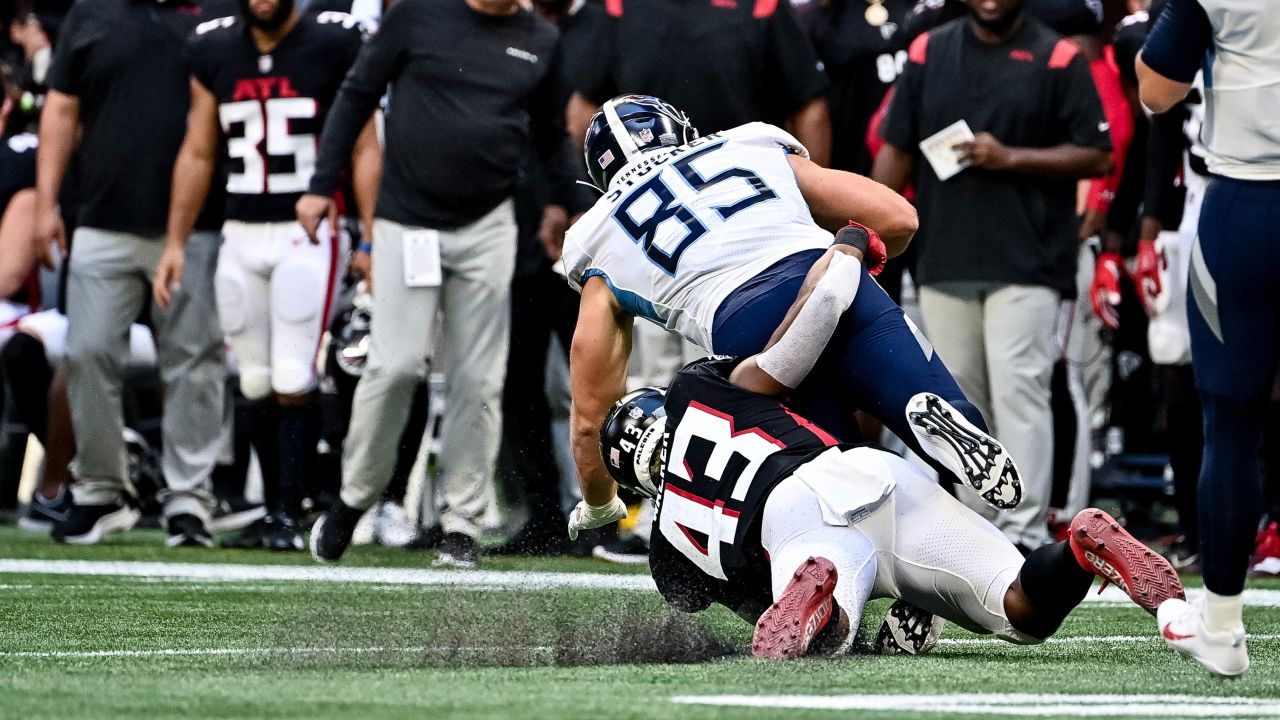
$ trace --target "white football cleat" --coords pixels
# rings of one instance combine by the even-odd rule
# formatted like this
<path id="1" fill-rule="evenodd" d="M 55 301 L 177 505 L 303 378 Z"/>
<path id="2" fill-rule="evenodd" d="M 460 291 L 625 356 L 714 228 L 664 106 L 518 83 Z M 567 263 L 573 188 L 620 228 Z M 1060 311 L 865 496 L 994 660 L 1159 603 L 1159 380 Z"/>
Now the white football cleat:
<path id="1" fill-rule="evenodd" d="M 1160 605 L 1156 614 L 1161 633 L 1168 645 L 1176 651 L 1193 658 L 1215 675 L 1226 677 L 1241 676 L 1250 666 L 1243 627 L 1230 632 L 1210 632 L 1205 625 L 1202 607 L 1179 599 L 1168 599 Z"/>
<path id="2" fill-rule="evenodd" d="M 969 422 L 963 414 L 939 396 L 928 392 L 915 394 L 906 406 L 906 417 L 916 439 L 929 456 L 969 485 L 985 502 L 999 510 L 1011 509 L 1021 503 L 1022 487 L 1018 470 L 1012 459 L 998 441 Z"/>

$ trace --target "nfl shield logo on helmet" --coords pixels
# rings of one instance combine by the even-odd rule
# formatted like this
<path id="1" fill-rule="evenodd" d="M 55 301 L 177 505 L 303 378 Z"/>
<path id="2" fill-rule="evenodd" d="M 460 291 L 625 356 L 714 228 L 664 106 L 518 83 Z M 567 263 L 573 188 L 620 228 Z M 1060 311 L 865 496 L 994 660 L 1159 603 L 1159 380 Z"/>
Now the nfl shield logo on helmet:
<path id="1" fill-rule="evenodd" d="M 638 139 L 643 143 L 647 144 L 652 142 L 654 138 L 654 135 L 652 130 L 648 128 L 643 128 L 638 130 L 637 135 Z"/>
<path id="2" fill-rule="evenodd" d="M 644 416 L 644 410 L 638 407 L 634 407 L 630 410 L 629 414 L 631 418 L 637 420 Z"/>

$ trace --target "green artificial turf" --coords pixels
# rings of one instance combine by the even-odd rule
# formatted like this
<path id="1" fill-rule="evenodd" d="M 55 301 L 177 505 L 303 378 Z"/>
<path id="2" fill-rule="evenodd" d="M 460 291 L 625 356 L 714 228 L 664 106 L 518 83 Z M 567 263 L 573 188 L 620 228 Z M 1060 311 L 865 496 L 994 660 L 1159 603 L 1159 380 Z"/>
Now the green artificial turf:
<path id="1" fill-rule="evenodd" d="M 727 612 L 713 610 L 698 616 L 671 616 L 653 592 L 589 590 L 508 590 L 287 581 L 224 582 L 156 578 L 0 573 L 0 718 L 375 718 L 623 719 L 628 718 L 939 718 L 945 714 L 745 708 L 674 704 L 677 695 L 1026 693 L 1137 694 L 1280 697 L 1280 639 L 1250 640 L 1253 670 L 1240 681 L 1216 681 L 1190 661 L 1173 655 L 1155 635 L 1155 620 L 1137 608 L 1083 605 L 1066 621 L 1058 637 L 1150 637 L 1139 641 L 1099 640 L 1026 647 L 990 643 L 943 645 L 926 657 L 855 657 L 785 663 L 758 661 L 745 655 L 751 628 Z M 156 533 L 134 532 L 92 548 L 61 547 L 0 529 L 0 558 L 310 563 L 305 555 L 165 550 Z M 618 572 L 617 568 L 591 560 L 485 560 L 486 569 Z M 345 565 L 427 567 L 431 554 L 357 548 Z M 1246 619 L 1254 635 L 1280 635 L 1280 608 L 1248 608 Z M 887 604 L 880 600 L 869 608 L 863 625 L 878 626 Z M 950 627 L 943 638 L 975 639 L 971 634 Z M 1274 580 L 1249 585 L 1280 590 Z M 89 657 L 91 651 L 134 653 Z"/>

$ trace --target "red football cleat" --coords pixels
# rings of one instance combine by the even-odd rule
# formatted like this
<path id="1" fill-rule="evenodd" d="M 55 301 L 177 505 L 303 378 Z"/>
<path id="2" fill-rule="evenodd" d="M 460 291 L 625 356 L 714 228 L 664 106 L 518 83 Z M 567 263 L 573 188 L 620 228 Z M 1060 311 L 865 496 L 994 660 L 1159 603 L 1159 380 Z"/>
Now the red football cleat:
<path id="1" fill-rule="evenodd" d="M 1095 508 L 1088 508 L 1076 515 L 1071 524 L 1069 541 L 1072 551 L 1081 567 L 1104 579 L 1103 588 L 1109 583 L 1113 583 L 1129 594 L 1135 603 L 1154 615 L 1162 602 L 1169 599 L 1185 599 L 1185 594 L 1179 577 L 1168 561 L 1132 536 L 1110 514 Z"/>
<path id="2" fill-rule="evenodd" d="M 806 654 L 810 644 L 832 618 L 834 605 L 832 597 L 837 581 L 837 570 L 829 559 L 810 557 L 797 568 L 791 581 L 782 594 L 761 616 L 757 622 L 752 645 L 753 655 L 763 658 L 782 659 L 793 659 Z"/>

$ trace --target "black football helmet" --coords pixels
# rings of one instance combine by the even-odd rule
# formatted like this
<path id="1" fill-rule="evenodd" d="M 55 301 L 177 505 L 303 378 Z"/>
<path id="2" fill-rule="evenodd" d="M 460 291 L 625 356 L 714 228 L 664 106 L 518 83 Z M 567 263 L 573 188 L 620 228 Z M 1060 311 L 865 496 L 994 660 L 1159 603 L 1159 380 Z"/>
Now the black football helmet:
<path id="1" fill-rule="evenodd" d="M 646 387 L 632 391 L 621 398 L 607 414 L 600 431 L 600 447 L 607 471 L 618 484 L 650 499 L 657 496 L 661 478 L 664 452 L 662 448 L 666 419 L 664 405 L 665 389 L 657 387 Z"/>
<path id="2" fill-rule="evenodd" d="M 622 95 L 607 101 L 591 119 L 585 136 L 584 147 L 585 160 L 592 183 L 602 192 L 606 192 L 614 175 L 635 158 L 651 150 L 683 145 L 697 138 L 699 133 L 684 113 L 670 104 L 656 97 L 645 95 Z"/>

